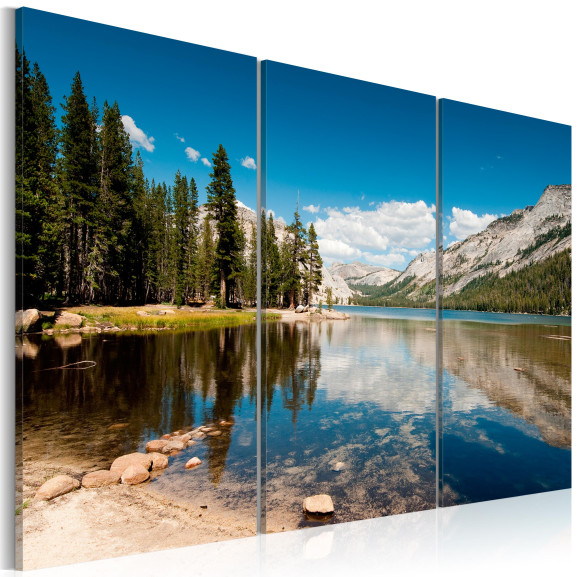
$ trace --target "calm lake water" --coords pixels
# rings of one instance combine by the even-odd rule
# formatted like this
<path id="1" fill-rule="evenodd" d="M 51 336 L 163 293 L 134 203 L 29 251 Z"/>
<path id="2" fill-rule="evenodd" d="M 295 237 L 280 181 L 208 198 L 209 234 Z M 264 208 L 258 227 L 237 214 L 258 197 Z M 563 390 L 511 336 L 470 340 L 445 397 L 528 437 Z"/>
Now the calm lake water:
<path id="1" fill-rule="evenodd" d="M 279 322 L 266 324 L 265 408 L 263 413 L 266 438 L 265 500 L 268 532 L 318 524 L 303 518 L 302 499 L 323 492 L 332 495 L 336 511 L 331 524 L 435 507 L 435 312 L 430 310 L 341 307 L 352 316 L 349 321 Z M 128 452 L 144 450 L 146 442 L 170 432 L 233 417 L 234 425 L 219 437 L 205 439 L 172 458 L 169 468 L 150 482 L 150 488 L 172 498 L 210 507 L 210 511 L 256 525 L 256 332 L 253 326 L 190 332 L 125 333 L 47 338 L 32 335 L 16 343 L 17 379 L 24 370 L 23 403 L 24 458 L 71 465 L 86 471 L 109 466 L 114 458 Z M 570 482 L 570 319 L 537 316 L 538 323 L 528 315 L 498 315 L 498 321 L 478 313 L 444 312 L 444 404 L 443 456 L 444 504 L 453 504 L 568 487 Z M 96 366 L 87 370 L 51 369 L 84 360 L 96 361 Z M 185 471 L 184 462 L 197 455 L 204 463 L 195 471 Z M 345 463 L 340 473 L 332 470 L 337 462 Z"/>

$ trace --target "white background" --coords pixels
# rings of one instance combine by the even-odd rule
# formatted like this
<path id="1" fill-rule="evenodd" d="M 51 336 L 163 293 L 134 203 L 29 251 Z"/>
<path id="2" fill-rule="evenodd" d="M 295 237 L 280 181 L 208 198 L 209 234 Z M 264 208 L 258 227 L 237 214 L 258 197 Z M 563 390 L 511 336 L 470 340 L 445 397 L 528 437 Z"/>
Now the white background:
<path id="1" fill-rule="evenodd" d="M 573 0 L 406 1 L 270 1 L 242 0 L 165 1 L 99 0 L 92 2 L 31 0 L 25 5 L 44 10 L 333 73 L 577 126 L 575 26 L 577 18 Z M 159 573 L 185 575 L 255 574 L 278 575 L 310 572 L 337 575 L 356 573 L 455 574 L 529 575 L 569 571 L 569 548 L 564 513 L 568 506 L 568 491 L 562 494 L 513 500 L 437 513 L 404 516 L 379 524 L 374 522 L 274 538 L 268 540 L 268 554 L 253 562 L 258 540 L 168 552 L 161 555 L 130 557 L 130 563 L 114 562 L 99 566 L 87 565 L 80 571 L 89 575 L 116 573 L 154 575 Z M 0 569 L 9 569 L 11 562 L 12 487 L 13 403 L 12 303 L 13 299 L 13 122 L 14 10 L 18 5 L 0 2 L 1 81 L 0 88 L 1 262 L 0 302 L 3 308 L 0 352 L 3 361 L 1 430 L 4 452 L 4 473 L 0 478 L 2 546 L 0 550 Z M 147 78 L 143 78 L 142 91 L 145 98 Z M 38 574 L 59 575 L 58 569 Z"/>

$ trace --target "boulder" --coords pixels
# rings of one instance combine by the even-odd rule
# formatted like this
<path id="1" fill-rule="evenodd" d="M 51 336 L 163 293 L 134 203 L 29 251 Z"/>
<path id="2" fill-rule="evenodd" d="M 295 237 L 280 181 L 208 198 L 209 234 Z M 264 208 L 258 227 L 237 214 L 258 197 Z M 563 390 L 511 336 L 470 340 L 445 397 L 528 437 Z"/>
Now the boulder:
<path id="1" fill-rule="evenodd" d="M 107 470 L 99 470 L 86 474 L 82 480 L 82 486 L 85 488 L 96 488 L 120 483 L 121 474 Z"/>
<path id="2" fill-rule="evenodd" d="M 145 454 L 136 452 L 118 457 L 112 464 L 109 471 L 116 472 L 121 475 L 122 475 L 129 466 L 136 465 L 140 465 L 148 471 L 152 465 L 152 460 L 150 456 Z"/>
<path id="3" fill-rule="evenodd" d="M 214 437 L 222 435 L 222 431 L 218 430 L 217 430 L 206 433 L 209 436 Z"/>
<path id="4" fill-rule="evenodd" d="M 169 434 L 165 434 L 161 436 L 161 440 L 167 440 L 171 438 L 171 435 Z"/>
<path id="5" fill-rule="evenodd" d="M 222 427 L 232 427 L 234 423 L 231 421 L 226 421 L 222 420 L 224 421 L 220 421 L 219 424 Z"/>
<path id="6" fill-rule="evenodd" d="M 217 429 L 216 428 L 212 426 L 205 426 L 200 428 L 200 431 L 204 433 L 208 433 L 213 431 Z"/>
<path id="7" fill-rule="evenodd" d="M 325 494 L 319 494 L 304 499 L 303 506 L 303 511 L 308 514 L 322 516 L 332 515 L 334 512 L 334 507 L 333 502 L 330 496 Z"/>
<path id="8" fill-rule="evenodd" d="M 132 464 L 126 468 L 122 475 L 121 480 L 123 484 L 134 485 L 139 484 L 145 481 L 150 477 L 149 472 L 145 467 L 139 464 Z"/>
<path id="9" fill-rule="evenodd" d="M 192 439 L 192 434 L 189 433 L 181 435 L 175 436 L 170 439 L 170 441 L 179 441 L 185 444 L 190 440 Z"/>
<path id="10" fill-rule="evenodd" d="M 139 316 L 150 316 L 148 312 L 144 311 L 137 311 L 136 315 L 137 314 Z"/>
<path id="11" fill-rule="evenodd" d="M 183 442 L 179 441 L 173 441 L 171 440 L 167 442 L 167 443 L 162 449 L 162 453 L 168 454 L 174 451 L 180 451 L 184 449 L 186 445 Z"/>
<path id="12" fill-rule="evenodd" d="M 197 457 L 193 457 L 185 464 L 185 468 L 188 469 L 192 469 L 196 467 L 201 464 L 202 461 Z"/>
<path id="13" fill-rule="evenodd" d="M 162 314 L 166 314 L 171 315 L 175 314 L 175 311 L 170 309 L 163 309 L 159 312 Z"/>
<path id="14" fill-rule="evenodd" d="M 169 441 L 168 440 L 164 440 L 160 439 L 162 440 L 152 440 L 147 443 L 145 449 L 147 453 L 151 453 L 156 452 L 156 453 L 161 452 L 163 448 L 167 445 Z"/>
<path id="15" fill-rule="evenodd" d="M 152 470 L 162 470 L 167 468 L 169 464 L 169 460 L 167 456 L 157 452 L 153 452 L 149 454 L 152 459 Z"/>
<path id="16" fill-rule="evenodd" d="M 60 311 L 55 314 L 54 321 L 54 326 L 57 327 L 67 325 L 71 328 L 80 328 L 85 318 L 80 315 L 64 311 Z"/>
<path id="17" fill-rule="evenodd" d="M 42 317 L 40 312 L 36 309 L 28 309 L 26 310 L 20 310 L 15 313 L 15 333 L 21 333 L 32 332 L 36 329 L 38 324 Z"/>
<path id="18" fill-rule="evenodd" d="M 198 439 L 200 440 L 205 438 L 206 436 L 206 434 L 200 431 L 198 431 L 194 433 L 193 432 L 192 436 L 194 439 Z"/>
<path id="19" fill-rule="evenodd" d="M 78 480 L 66 475 L 59 475 L 47 481 L 39 488 L 35 495 L 35 500 L 50 500 L 79 488 L 81 483 Z"/>
<path id="20" fill-rule="evenodd" d="M 303 313 L 305 311 L 305 307 L 302 305 L 300 305 L 295 309 L 295 313 Z"/>

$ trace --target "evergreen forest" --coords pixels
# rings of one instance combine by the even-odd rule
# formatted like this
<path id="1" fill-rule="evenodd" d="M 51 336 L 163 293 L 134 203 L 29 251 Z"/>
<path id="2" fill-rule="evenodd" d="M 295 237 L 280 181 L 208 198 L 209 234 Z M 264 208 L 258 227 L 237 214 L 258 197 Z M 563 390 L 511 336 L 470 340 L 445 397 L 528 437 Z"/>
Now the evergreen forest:
<path id="1" fill-rule="evenodd" d="M 282 227 L 261 213 L 261 239 L 258 243 L 256 216 L 243 222 L 240 216 L 227 153 L 222 143 L 213 154 L 206 205 L 199 205 L 196 180 L 178 171 L 170 183 L 147 180 L 141 155 L 132 148 L 117 102 L 101 104 L 87 97 L 79 71 L 72 80 L 70 90 L 61 105 L 62 112 L 59 125 L 48 83 L 37 63 L 33 64 L 16 48 L 16 309 L 64 304 L 99 304 L 118 305 L 160 303 L 197 305 L 213 301 L 219 307 L 255 306 L 257 299 L 257 250 L 260 243 L 262 252 L 263 306 L 292 306 L 310 302 L 322 279 L 317 236 L 312 223 L 306 231 L 297 207 L 292 224 Z"/>

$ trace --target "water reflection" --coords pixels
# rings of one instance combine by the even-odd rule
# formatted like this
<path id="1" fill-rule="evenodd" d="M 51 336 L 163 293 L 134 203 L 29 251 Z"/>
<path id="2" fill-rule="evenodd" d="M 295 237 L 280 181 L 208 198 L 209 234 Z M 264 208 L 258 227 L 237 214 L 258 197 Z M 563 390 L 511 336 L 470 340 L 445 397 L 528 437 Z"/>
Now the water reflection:
<path id="1" fill-rule="evenodd" d="M 521 316 L 517 325 L 475 323 L 459 321 L 443 321 L 444 389 L 444 503 L 450 505 L 566 488 L 570 486 L 571 409 L 571 375 L 570 326 L 525 324 Z"/>

